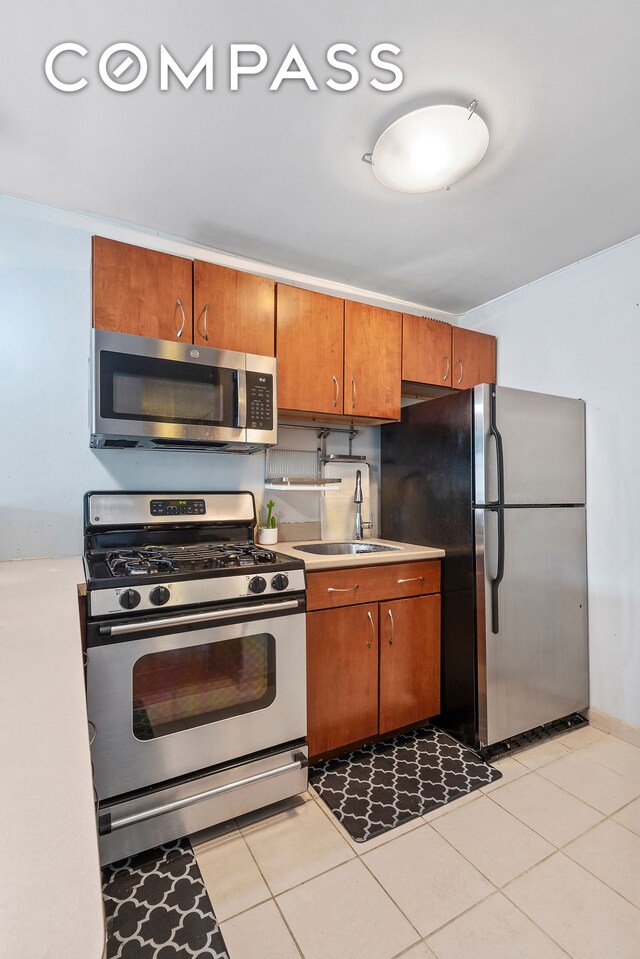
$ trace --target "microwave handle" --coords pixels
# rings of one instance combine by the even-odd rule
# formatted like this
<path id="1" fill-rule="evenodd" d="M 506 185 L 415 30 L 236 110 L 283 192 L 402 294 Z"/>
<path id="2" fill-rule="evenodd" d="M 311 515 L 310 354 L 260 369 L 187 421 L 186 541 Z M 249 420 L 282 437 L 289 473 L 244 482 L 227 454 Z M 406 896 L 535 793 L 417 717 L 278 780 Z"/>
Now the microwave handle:
<path id="1" fill-rule="evenodd" d="M 247 405 L 246 370 L 236 370 L 234 374 L 235 392 L 235 418 L 234 427 L 246 429 Z"/>

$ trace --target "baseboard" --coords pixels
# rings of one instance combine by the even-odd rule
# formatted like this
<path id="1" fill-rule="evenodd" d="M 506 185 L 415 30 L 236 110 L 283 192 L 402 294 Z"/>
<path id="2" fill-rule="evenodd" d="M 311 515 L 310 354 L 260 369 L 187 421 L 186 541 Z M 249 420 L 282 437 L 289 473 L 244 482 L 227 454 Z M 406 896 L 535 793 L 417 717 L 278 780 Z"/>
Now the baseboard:
<path id="1" fill-rule="evenodd" d="M 587 712 L 589 721 L 592 726 L 631 744 L 640 747 L 640 727 L 625 722 L 609 715 L 599 710 L 589 708 Z"/>

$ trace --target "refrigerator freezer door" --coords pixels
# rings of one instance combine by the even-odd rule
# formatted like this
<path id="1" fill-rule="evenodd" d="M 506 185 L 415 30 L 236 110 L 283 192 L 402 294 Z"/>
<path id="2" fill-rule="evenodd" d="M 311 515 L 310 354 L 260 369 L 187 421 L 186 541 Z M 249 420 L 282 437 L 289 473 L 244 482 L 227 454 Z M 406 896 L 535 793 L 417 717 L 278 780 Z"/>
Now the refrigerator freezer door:
<path id="1" fill-rule="evenodd" d="M 504 479 L 501 502 L 507 505 L 536 505 L 585 504 L 585 408 L 584 401 L 495 386 L 495 431 L 491 431 L 491 386 L 486 384 L 474 388 L 475 505 L 486 505 L 499 500 L 499 488 L 497 464 L 500 442 L 502 447 Z"/>
<path id="2" fill-rule="evenodd" d="M 475 509 L 476 546 L 479 738 L 481 745 L 490 745 L 587 707 L 588 703 L 588 660 L 585 508 L 580 507 L 565 508 L 509 508 L 502 510 L 504 522 L 504 573 L 498 591 L 499 632 L 493 633 L 491 579 L 495 578 L 499 559 L 498 510 Z"/>

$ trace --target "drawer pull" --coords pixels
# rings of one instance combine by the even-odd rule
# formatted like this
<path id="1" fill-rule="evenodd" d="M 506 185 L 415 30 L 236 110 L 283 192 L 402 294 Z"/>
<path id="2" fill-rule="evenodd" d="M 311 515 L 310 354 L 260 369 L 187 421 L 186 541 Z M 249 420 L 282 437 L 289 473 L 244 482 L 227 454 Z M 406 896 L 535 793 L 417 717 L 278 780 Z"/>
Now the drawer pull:
<path id="1" fill-rule="evenodd" d="M 371 637 L 367 644 L 367 648 L 371 648 L 373 641 L 375 637 L 375 629 L 372 615 L 370 611 L 367 612 L 367 617 L 370 623 Z"/>
<path id="2" fill-rule="evenodd" d="M 395 636 L 395 628 L 393 616 L 391 609 L 388 609 L 388 615 L 390 622 L 390 627 L 391 633 L 390 631 L 389 645 L 393 644 Z"/>
<path id="3" fill-rule="evenodd" d="M 416 581 L 420 581 L 424 582 L 424 576 L 417 576 L 419 577 L 404 578 L 396 580 L 398 584 L 402 584 Z"/>
<path id="4" fill-rule="evenodd" d="M 359 588 L 359 584 L 344 588 L 340 588 L 328 587 L 326 592 L 348 592 L 357 590 Z"/>

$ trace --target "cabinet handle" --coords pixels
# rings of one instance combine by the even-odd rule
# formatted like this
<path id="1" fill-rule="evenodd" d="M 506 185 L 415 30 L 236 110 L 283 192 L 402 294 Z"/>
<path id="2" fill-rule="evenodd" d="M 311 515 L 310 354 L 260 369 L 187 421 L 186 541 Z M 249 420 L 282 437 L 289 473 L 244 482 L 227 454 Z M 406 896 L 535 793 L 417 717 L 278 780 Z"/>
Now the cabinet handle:
<path id="1" fill-rule="evenodd" d="M 357 392 L 356 391 L 356 384 L 355 377 L 352 377 L 352 408 L 355 409 L 356 405 Z"/>
<path id="2" fill-rule="evenodd" d="M 389 646 L 393 644 L 395 636 L 395 632 L 394 621 L 391 609 L 388 609 L 388 615 L 390 622 L 390 629 L 391 629 L 389 641 Z"/>
<path id="3" fill-rule="evenodd" d="M 344 588 L 335 588 L 331 587 L 327 588 L 327 592 L 345 592 L 354 591 L 359 588 L 359 584 Z"/>
<path id="4" fill-rule="evenodd" d="M 424 582 L 424 578 L 422 575 L 417 577 L 405 578 L 398 579 L 396 583 L 401 584 L 417 581 Z"/>
<path id="5" fill-rule="evenodd" d="M 369 621 L 370 625 L 371 633 L 371 638 L 367 644 L 367 648 L 371 648 L 373 641 L 375 637 L 375 629 L 372 615 L 370 611 L 367 612 L 367 617 Z"/>
<path id="6" fill-rule="evenodd" d="M 443 359 L 445 363 L 445 371 L 443 377 L 443 381 L 447 381 L 449 377 L 450 371 L 450 359 L 448 355 L 444 353 Z"/>
<path id="7" fill-rule="evenodd" d="M 333 375 L 332 379 L 334 383 L 334 394 L 333 407 L 336 408 L 339 394 L 339 386 L 338 379 Z"/>
<path id="8" fill-rule="evenodd" d="M 97 733 L 96 725 L 92 720 L 88 719 L 87 722 L 89 726 L 90 726 L 92 730 L 92 734 L 89 741 L 89 746 L 92 746 L 95 741 Z"/>
<path id="9" fill-rule="evenodd" d="M 182 318 L 182 323 L 177 333 L 177 337 L 180 338 L 182 337 L 186 323 L 186 317 L 182 302 L 180 298 L 177 297 L 176 304 L 179 308 L 181 312 Z"/>
<path id="10" fill-rule="evenodd" d="M 459 365 L 460 370 L 460 374 L 457 381 L 458 384 L 461 384 L 463 377 L 463 364 L 462 359 L 458 359 L 457 364 L 455 365 Z"/>
<path id="11" fill-rule="evenodd" d="M 208 303 L 204 305 L 203 322 L 203 336 L 205 341 L 208 342 L 209 338 L 207 324 L 208 313 L 209 307 Z"/>

